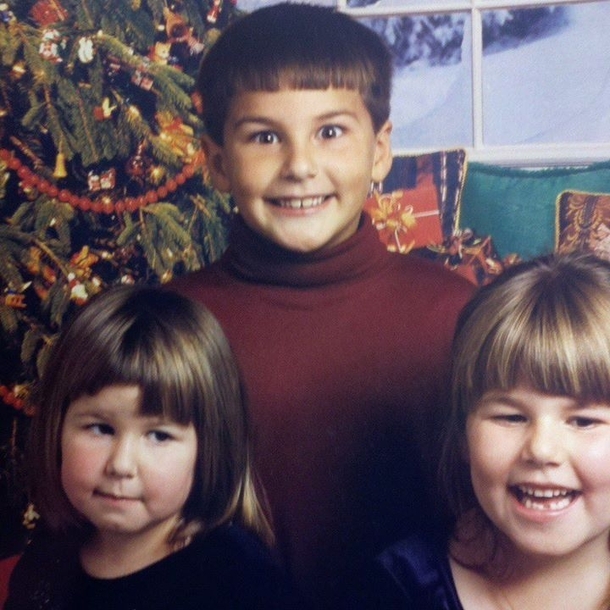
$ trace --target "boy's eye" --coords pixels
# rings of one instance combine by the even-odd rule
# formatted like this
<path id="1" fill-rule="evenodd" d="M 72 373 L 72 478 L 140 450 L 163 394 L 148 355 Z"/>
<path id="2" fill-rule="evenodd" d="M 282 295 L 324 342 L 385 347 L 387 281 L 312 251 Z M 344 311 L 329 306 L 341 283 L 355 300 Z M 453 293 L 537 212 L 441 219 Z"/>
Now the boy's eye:
<path id="1" fill-rule="evenodd" d="M 262 131 L 264 132 L 259 132 L 253 135 L 251 138 L 252 141 L 259 144 L 273 144 L 279 142 L 279 138 L 275 132 L 269 131 Z"/>
<path id="2" fill-rule="evenodd" d="M 322 139 L 331 139 L 336 138 L 341 136 L 344 132 L 343 128 L 336 125 L 328 125 L 320 128 L 319 134 Z"/>

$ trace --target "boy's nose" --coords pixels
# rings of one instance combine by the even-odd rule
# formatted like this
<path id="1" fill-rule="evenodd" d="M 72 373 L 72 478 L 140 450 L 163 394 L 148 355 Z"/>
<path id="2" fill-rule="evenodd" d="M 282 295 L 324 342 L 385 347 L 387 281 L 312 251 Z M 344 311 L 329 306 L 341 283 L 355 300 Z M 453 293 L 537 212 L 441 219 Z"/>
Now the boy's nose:
<path id="1" fill-rule="evenodd" d="M 562 436 L 559 428 L 550 422 L 534 422 L 531 426 L 523 450 L 524 458 L 529 462 L 539 466 L 558 464 L 562 463 L 565 446 L 565 440 Z"/>
<path id="2" fill-rule="evenodd" d="M 301 180 L 315 176 L 318 172 L 315 152 L 313 144 L 307 143 L 291 143 L 287 148 L 283 171 L 284 178 L 295 180 Z"/>
<path id="3" fill-rule="evenodd" d="M 106 473 L 111 476 L 120 477 L 133 477 L 136 473 L 136 449 L 134 443 L 134 439 L 128 438 L 116 439 L 106 465 Z"/>

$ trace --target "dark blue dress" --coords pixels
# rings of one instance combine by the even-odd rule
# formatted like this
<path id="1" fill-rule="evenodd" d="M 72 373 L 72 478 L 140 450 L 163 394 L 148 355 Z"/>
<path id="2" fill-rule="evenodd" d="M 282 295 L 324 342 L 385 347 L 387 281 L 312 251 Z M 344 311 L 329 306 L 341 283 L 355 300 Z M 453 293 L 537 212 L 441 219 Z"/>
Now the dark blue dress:
<path id="1" fill-rule="evenodd" d="M 78 545 L 74 537 L 43 534 L 35 537 L 12 574 L 5 610 L 289 610 L 302 607 L 302 601 L 295 593 L 291 585 L 274 563 L 266 547 L 250 533 L 235 525 L 219 528 L 207 535 L 195 538 L 190 545 L 139 571 L 119 578 L 101 579 L 90 577 L 82 570 L 79 560 Z"/>
<path id="2" fill-rule="evenodd" d="M 368 574 L 364 575 L 360 599 L 357 603 L 358 608 L 393 610 L 464 610 L 459 600 L 448 559 L 446 541 L 440 541 L 432 535 L 415 534 L 387 548 L 375 561 Z"/>

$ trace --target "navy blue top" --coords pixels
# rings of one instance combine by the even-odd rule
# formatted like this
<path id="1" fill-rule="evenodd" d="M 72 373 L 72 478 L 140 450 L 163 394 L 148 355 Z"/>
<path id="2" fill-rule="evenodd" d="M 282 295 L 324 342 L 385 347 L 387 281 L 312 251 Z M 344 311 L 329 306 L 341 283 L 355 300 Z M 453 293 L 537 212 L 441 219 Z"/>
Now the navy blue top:
<path id="1" fill-rule="evenodd" d="M 377 557 L 372 567 L 364 577 L 361 594 L 357 603 L 358 608 L 382 608 L 386 610 L 464 610 L 459 600 L 449 563 L 446 541 L 440 541 L 432 535 L 415 534 L 387 548 Z"/>
<path id="2" fill-rule="evenodd" d="M 74 536 L 39 535 L 30 544 L 12 574 L 5 610 L 267 610 L 301 609 L 301 602 L 289 583 L 274 563 L 268 550 L 255 536 L 234 524 L 196 538 L 188 546 L 141 570 L 119 578 L 105 579 L 94 578 L 86 574 L 80 566 L 78 548 Z"/>

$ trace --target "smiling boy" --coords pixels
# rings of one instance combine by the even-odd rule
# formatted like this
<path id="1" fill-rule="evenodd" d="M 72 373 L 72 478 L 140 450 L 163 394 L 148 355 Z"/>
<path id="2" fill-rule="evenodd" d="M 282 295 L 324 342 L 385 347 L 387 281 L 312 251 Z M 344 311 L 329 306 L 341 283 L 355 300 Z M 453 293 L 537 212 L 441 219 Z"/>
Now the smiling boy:
<path id="1" fill-rule="evenodd" d="M 391 74 L 391 57 L 378 35 L 345 15 L 320 6 L 281 4 L 256 11 L 227 27 L 203 60 L 198 85 L 207 132 L 204 141 L 210 174 L 216 188 L 231 193 L 237 212 L 233 220 L 229 247 L 219 262 L 174 282 L 170 287 L 204 303 L 216 314 L 229 338 L 244 375 L 256 441 L 255 458 L 273 513 L 280 553 L 300 585 L 322 607 L 336 607 L 338 592 L 361 562 L 408 527 L 420 526 L 430 514 L 424 489 L 421 445 L 423 424 L 441 411 L 448 373 L 449 347 L 457 313 L 473 289 L 468 283 L 443 268 L 418 258 L 387 253 L 363 208 L 371 183 L 384 180 L 391 166 L 389 107 Z"/>

